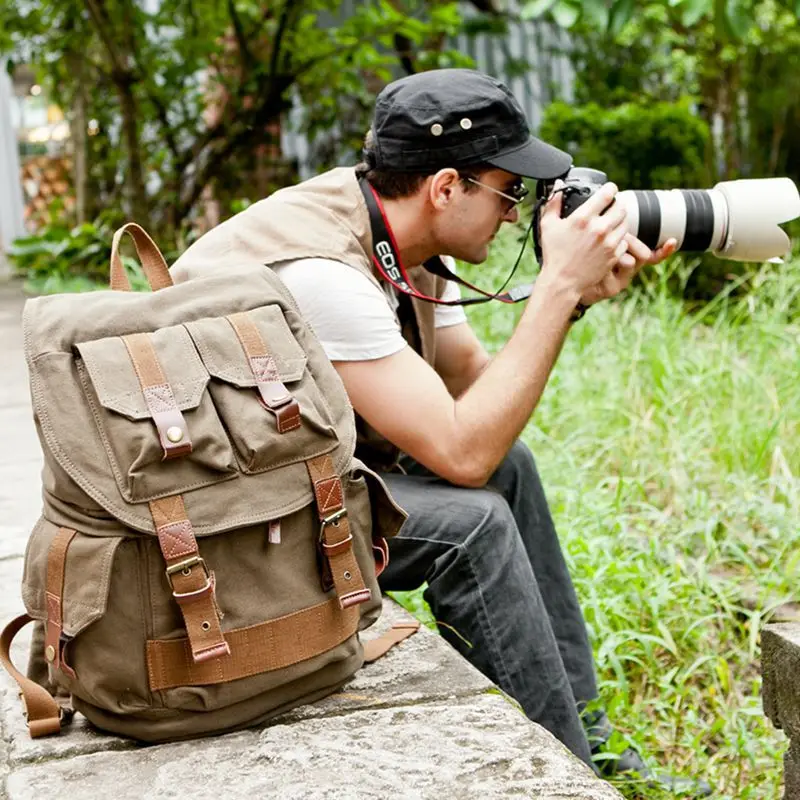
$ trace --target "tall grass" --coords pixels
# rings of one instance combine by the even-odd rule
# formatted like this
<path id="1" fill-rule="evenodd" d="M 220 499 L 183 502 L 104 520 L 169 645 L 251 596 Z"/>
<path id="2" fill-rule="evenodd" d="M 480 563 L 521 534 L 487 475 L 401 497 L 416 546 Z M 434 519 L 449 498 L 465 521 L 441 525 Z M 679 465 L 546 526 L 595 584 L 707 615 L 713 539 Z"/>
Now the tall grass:
<path id="1" fill-rule="evenodd" d="M 722 297 L 693 312 L 666 291 L 682 261 L 650 269 L 649 278 L 619 301 L 600 304 L 573 326 L 544 396 L 523 434 L 538 462 L 594 645 L 602 698 L 618 731 L 661 765 L 684 774 L 704 776 L 715 785 L 715 799 L 768 800 L 779 797 L 784 738 L 762 715 L 759 632 L 781 604 L 797 599 L 800 568 L 800 317 L 793 322 L 800 282 L 800 259 L 781 267 L 770 266 L 749 277 L 751 291 L 743 298 Z M 519 312 L 494 303 L 469 311 L 471 323 L 490 350 L 500 348 L 513 329 Z M 502 241 L 487 265 L 463 269 L 470 279 L 491 287 L 500 283 L 519 246 L 510 237 Z M 628 797 L 654 797 L 646 788 L 622 787 Z"/>

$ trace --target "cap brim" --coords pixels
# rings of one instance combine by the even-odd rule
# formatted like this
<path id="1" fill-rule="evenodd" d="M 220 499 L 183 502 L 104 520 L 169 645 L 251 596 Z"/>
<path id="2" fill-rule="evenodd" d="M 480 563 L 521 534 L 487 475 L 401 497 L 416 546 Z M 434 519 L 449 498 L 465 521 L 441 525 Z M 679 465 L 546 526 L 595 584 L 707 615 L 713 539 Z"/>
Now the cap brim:
<path id="1" fill-rule="evenodd" d="M 539 179 L 554 179 L 562 176 L 571 168 L 573 156 L 534 137 L 530 137 L 527 143 L 522 146 L 487 159 L 485 162 L 493 166 L 524 177 Z"/>

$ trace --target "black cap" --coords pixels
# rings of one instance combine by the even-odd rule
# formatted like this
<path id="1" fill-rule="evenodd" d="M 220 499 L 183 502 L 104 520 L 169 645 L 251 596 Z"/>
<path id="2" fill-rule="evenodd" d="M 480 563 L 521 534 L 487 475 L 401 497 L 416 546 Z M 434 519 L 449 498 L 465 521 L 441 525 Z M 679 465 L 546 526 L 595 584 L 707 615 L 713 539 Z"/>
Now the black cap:
<path id="1" fill-rule="evenodd" d="M 552 179 L 565 175 L 573 161 L 570 155 L 532 136 L 523 110 L 511 93 L 501 82 L 481 72 L 465 69 L 440 69 L 414 74 L 388 84 L 377 97 L 372 129 L 373 145 L 365 155 L 371 166 L 388 171 L 407 172 L 426 172 L 448 167 L 456 168 L 486 163 L 521 176 L 539 179 Z"/>

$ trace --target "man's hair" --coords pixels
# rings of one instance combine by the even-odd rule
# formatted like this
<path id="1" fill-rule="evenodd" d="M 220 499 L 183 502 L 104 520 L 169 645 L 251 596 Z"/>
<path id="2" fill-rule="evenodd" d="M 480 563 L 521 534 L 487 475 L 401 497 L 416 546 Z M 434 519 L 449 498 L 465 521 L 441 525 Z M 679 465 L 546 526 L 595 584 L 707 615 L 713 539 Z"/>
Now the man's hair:
<path id="1" fill-rule="evenodd" d="M 373 148 L 373 134 L 371 128 L 365 136 L 364 145 L 365 160 L 359 163 L 355 169 L 358 178 L 364 177 L 383 198 L 390 199 L 396 199 L 408 197 L 416 193 L 427 178 L 439 171 L 417 172 L 401 172 L 390 170 L 383 170 L 373 167 L 370 163 L 369 154 Z M 479 188 L 468 181 L 468 178 L 479 179 L 481 175 L 494 168 L 486 164 L 478 164 L 458 168 L 459 175 L 463 186 L 467 193 Z"/>

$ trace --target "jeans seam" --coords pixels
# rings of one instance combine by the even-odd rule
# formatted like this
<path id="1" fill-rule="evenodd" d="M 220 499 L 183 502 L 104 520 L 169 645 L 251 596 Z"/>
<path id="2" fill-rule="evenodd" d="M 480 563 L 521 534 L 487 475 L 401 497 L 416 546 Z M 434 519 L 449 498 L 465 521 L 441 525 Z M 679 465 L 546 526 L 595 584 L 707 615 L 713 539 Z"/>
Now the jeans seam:
<path id="1" fill-rule="evenodd" d="M 497 641 L 489 619 L 483 592 L 480 582 L 476 577 L 476 573 L 470 553 L 464 545 L 459 544 L 455 546 L 464 552 L 466 556 L 473 582 L 477 589 L 477 593 L 480 601 L 477 607 L 480 609 L 479 622 L 491 644 L 492 649 L 495 655 L 494 663 L 500 665 L 503 675 L 503 681 L 507 687 L 511 687 L 512 683 L 509 672 L 504 659 L 502 651 Z"/>

